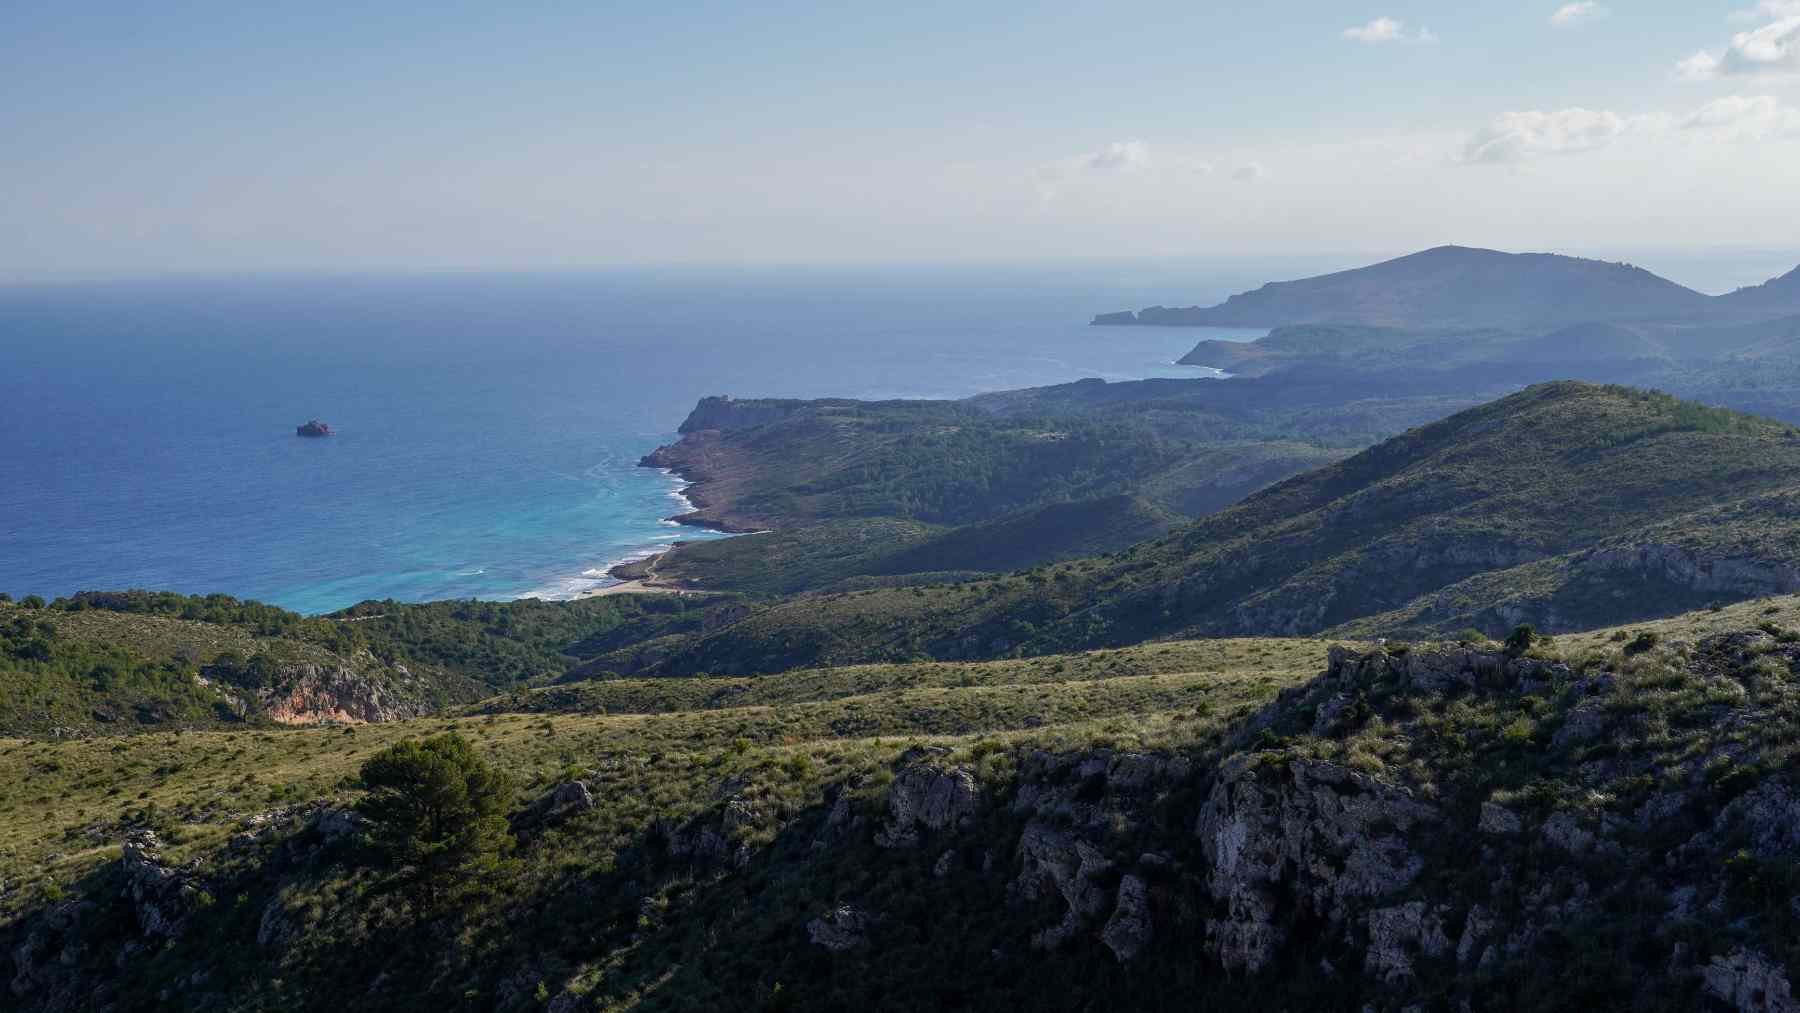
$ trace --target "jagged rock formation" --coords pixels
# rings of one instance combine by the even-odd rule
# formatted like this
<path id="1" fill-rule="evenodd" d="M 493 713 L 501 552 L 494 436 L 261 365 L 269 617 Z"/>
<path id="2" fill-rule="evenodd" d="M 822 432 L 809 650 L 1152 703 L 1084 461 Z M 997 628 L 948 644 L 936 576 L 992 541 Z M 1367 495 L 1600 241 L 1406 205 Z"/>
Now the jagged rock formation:
<path id="1" fill-rule="evenodd" d="M 392 721 L 422 716 L 434 711 L 421 686 L 404 666 L 392 666 L 392 676 L 377 674 L 381 666 L 365 653 L 358 666 L 305 663 L 283 665 L 270 686 L 256 693 L 263 714 L 280 724 L 315 724 L 327 722 L 368 723 Z"/>

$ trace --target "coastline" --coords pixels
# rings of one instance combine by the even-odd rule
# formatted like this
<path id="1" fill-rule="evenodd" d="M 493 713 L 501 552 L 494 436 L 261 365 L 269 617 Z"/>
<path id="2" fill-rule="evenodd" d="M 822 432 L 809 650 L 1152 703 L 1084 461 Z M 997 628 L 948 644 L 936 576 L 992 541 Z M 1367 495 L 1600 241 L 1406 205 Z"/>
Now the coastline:
<path id="1" fill-rule="evenodd" d="M 655 563 L 675 547 L 642 559 L 619 564 L 608 568 L 607 574 L 620 583 L 579 593 L 572 600 L 580 600 L 626 594 L 644 593 L 661 594 L 689 594 L 691 590 L 671 583 L 659 582 L 655 575 Z"/>
<path id="2" fill-rule="evenodd" d="M 619 583 L 576 593 L 570 601 L 627 594 L 697 594 L 697 589 L 656 577 L 656 562 L 684 545 L 683 541 L 677 540 L 660 550 L 639 558 L 629 558 L 605 567 L 605 574 Z M 698 516 L 700 508 L 689 493 L 698 483 L 675 468 L 652 463 L 646 458 L 638 463 L 640 467 L 655 467 L 667 477 L 683 483 L 668 494 L 680 502 L 685 509 L 676 515 L 659 519 L 665 524 L 692 527 L 728 536 L 755 533 L 748 531 L 736 531 L 727 526 L 714 524 Z"/>

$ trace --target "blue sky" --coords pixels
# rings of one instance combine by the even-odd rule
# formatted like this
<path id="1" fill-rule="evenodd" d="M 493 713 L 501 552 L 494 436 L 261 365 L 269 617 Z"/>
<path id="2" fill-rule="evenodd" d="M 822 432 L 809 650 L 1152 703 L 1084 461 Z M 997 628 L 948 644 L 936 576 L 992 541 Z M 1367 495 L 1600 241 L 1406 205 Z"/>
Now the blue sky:
<path id="1" fill-rule="evenodd" d="M 311 4 L 273 12 L 228 3 L 72 4 L 11 0 L 0 36 L 0 235 L 0 279 L 232 271 L 575 267 L 621 263 L 1055 259 L 1403 250 L 1443 242 L 1619 255 L 1648 249 L 1793 248 L 1800 198 L 1800 1 L 1542 3 L 1308 2 L 1220 7 L 1198 3 Z"/>

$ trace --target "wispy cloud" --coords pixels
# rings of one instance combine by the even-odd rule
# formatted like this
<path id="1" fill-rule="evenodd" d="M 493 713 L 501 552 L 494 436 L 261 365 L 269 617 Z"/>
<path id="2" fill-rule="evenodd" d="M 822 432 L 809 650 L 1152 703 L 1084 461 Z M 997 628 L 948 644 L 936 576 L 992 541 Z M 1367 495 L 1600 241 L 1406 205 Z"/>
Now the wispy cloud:
<path id="1" fill-rule="evenodd" d="M 1422 28 L 1409 36 L 1404 21 L 1389 17 L 1379 17 L 1363 25 L 1350 28 L 1342 31 L 1342 38 L 1366 44 L 1405 42 L 1428 44 L 1438 42 L 1437 36 L 1428 29 Z"/>
<path id="2" fill-rule="evenodd" d="M 1800 74 L 1800 5 L 1789 0 L 1774 0 L 1748 13 L 1755 17 L 1773 16 L 1777 19 L 1755 29 L 1734 34 L 1729 44 L 1721 51 L 1703 50 L 1679 62 L 1676 67 L 1677 75 L 1686 80 L 1708 80 L 1736 76 L 1780 76 Z"/>
<path id="3" fill-rule="evenodd" d="M 1240 166 L 1232 172 L 1232 179 L 1243 182 L 1252 182 L 1262 179 L 1266 174 L 1266 170 L 1260 162 L 1253 161 Z"/>
<path id="4" fill-rule="evenodd" d="M 1800 108 L 1787 105 L 1773 95 L 1744 96 L 1732 95 L 1710 102 L 1682 120 L 1680 125 L 1684 130 L 1704 132 L 1726 139 L 1738 141 L 1756 141 L 1800 136 Z"/>
<path id="5" fill-rule="evenodd" d="M 1722 142 L 1737 143 L 1800 140 L 1800 109 L 1772 95 L 1730 95 L 1687 112 L 1656 111 L 1627 116 L 1611 111 L 1576 107 L 1554 111 L 1534 110 L 1504 113 L 1468 136 L 1455 160 L 1466 165 L 1489 165 L 1521 163 L 1547 156 L 1579 155 L 1607 148 L 1627 135 L 1664 142 L 1680 137 L 1702 146 Z"/>
<path id="6" fill-rule="evenodd" d="M 1605 18 L 1611 13 L 1610 9 L 1593 0 L 1581 0 L 1581 2 L 1568 3 L 1557 10 L 1550 16 L 1550 24 L 1559 27 L 1570 27 Z"/>
<path id="7" fill-rule="evenodd" d="M 1554 111 L 1534 110 L 1504 113 L 1474 133 L 1466 142 L 1458 160 L 1466 164 L 1501 164 L 1523 162 L 1540 156 L 1573 154 L 1595 150 L 1610 144 L 1629 129 L 1628 121 L 1617 113 L 1576 107 Z"/>
<path id="8" fill-rule="evenodd" d="M 1113 142 L 1086 157 L 1086 166 L 1091 169 L 1106 171 L 1116 171 L 1145 168 L 1151 164 L 1151 155 L 1147 145 L 1137 140 Z"/>

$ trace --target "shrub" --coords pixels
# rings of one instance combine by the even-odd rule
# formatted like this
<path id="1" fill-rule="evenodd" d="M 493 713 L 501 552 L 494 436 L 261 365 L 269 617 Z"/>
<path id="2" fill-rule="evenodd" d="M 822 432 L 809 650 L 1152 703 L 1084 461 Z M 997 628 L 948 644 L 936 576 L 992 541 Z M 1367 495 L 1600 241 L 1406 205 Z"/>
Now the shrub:
<path id="1" fill-rule="evenodd" d="M 1655 648 L 1660 641 L 1660 635 L 1654 632 L 1647 631 L 1639 634 L 1625 646 L 1624 653 L 1629 656 L 1645 653 Z"/>
<path id="2" fill-rule="evenodd" d="M 1514 629 L 1505 641 L 1504 649 L 1506 654 L 1511 657 L 1518 658 L 1528 653 L 1536 641 L 1537 635 L 1534 627 L 1528 624 L 1521 624 Z"/>
<path id="3" fill-rule="evenodd" d="M 360 770 L 369 794 L 357 808 L 375 824 L 374 841 L 397 864 L 415 868 L 424 879 L 434 879 L 467 867 L 491 866 L 510 842 L 503 814 L 511 793 L 507 777 L 478 756 L 466 739 L 453 732 L 427 739 L 402 741 L 369 758 Z"/>

